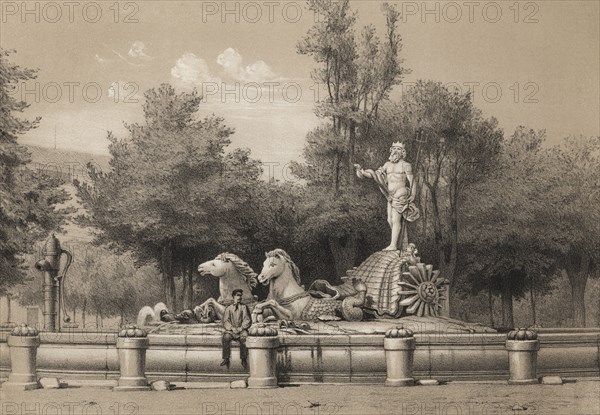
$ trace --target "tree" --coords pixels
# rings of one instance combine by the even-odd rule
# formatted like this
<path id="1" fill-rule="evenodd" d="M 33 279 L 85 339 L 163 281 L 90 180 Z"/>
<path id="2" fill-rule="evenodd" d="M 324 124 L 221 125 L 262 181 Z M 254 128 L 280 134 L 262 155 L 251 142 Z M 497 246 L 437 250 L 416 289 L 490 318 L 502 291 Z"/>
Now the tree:
<path id="1" fill-rule="evenodd" d="M 224 150 L 230 143 L 229 137 L 234 131 L 223 124 L 225 120 L 215 115 L 198 120 L 197 115 L 202 98 L 195 92 L 177 94 L 171 85 L 163 84 L 159 88 L 146 91 L 144 107 L 144 124 L 126 124 L 130 136 L 121 140 L 109 134 L 111 159 L 109 172 L 101 173 L 90 167 L 91 184 L 77 183 L 78 193 L 90 215 L 81 222 L 91 224 L 102 230 L 97 241 L 119 251 L 134 251 L 138 263 L 157 262 L 162 273 L 163 291 L 169 309 L 177 309 L 174 277 L 178 274 L 183 276 L 185 281 L 184 308 L 192 307 L 195 269 L 200 255 L 213 256 L 220 250 L 226 249 L 244 253 L 251 244 L 243 230 L 248 206 L 252 206 L 253 188 L 261 174 L 260 163 L 250 158 L 250 151 L 241 149 L 226 155 Z"/>
<path id="2" fill-rule="evenodd" d="M 355 150 L 358 142 L 368 139 L 370 126 L 377 116 L 377 112 L 381 103 L 388 99 L 389 94 L 394 86 L 400 84 L 402 77 L 409 72 L 402 64 L 403 60 L 399 55 L 402 48 L 401 38 L 397 31 L 397 25 L 400 13 L 392 6 L 386 3 L 381 6 L 386 19 L 386 31 L 384 41 L 380 40 L 373 25 L 368 25 L 364 27 L 357 42 L 354 26 L 356 21 L 356 13 L 351 13 L 349 0 L 336 1 L 328 0 L 308 0 L 308 8 L 319 16 L 316 23 L 298 43 L 297 48 L 298 53 L 310 56 L 321 66 L 312 71 L 312 79 L 319 84 L 324 85 L 327 93 L 326 98 L 317 104 L 316 112 L 319 117 L 331 119 L 332 130 L 338 135 L 342 135 L 346 141 L 344 156 L 348 176 L 353 183 Z"/>
<path id="3" fill-rule="evenodd" d="M 553 219 L 549 224 L 559 233 L 563 249 L 560 265 L 570 282 L 572 299 L 570 303 L 574 325 L 585 328 L 586 322 L 584 295 L 589 276 L 598 276 L 597 272 L 600 261 L 598 250 L 600 243 L 600 192 L 599 188 L 600 180 L 600 137 L 567 137 L 562 144 L 553 149 L 550 164 L 552 168 L 551 185 L 549 191 L 554 197 Z"/>
<path id="4" fill-rule="evenodd" d="M 370 130 L 377 121 L 378 107 L 387 99 L 392 88 L 399 83 L 406 72 L 400 59 L 401 39 L 397 32 L 398 12 L 387 4 L 382 7 L 386 20 L 386 33 L 383 41 L 379 39 L 372 25 L 365 26 L 357 40 L 355 32 L 356 14 L 351 11 L 349 1 L 312 0 L 307 2 L 310 10 L 319 15 L 318 21 L 298 43 L 297 52 L 312 57 L 319 66 L 311 73 L 314 80 L 325 87 L 326 97 L 316 105 L 315 113 L 325 120 L 323 124 L 307 134 L 307 140 L 304 150 L 305 163 L 293 163 L 292 172 L 307 183 L 311 198 L 302 205 L 302 225 L 297 235 L 302 244 L 311 244 L 330 253 L 332 258 L 336 276 L 340 277 L 356 264 L 358 250 L 374 233 L 379 234 L 385 221 L 372 218 L 386 218 L 375 189 L 354 183 L 354 166 L 357 148 L 369 147 L 375 139 L 370 136 Z"/>
<path id="5" fill-rule="evenodd" d="M 459 217 L 463 231 L 460 240 L 461 258 L 458 263 L 458 272 L 464 289 L 474 294 L 487 290 L 490 302 L 490 315 L 493 295 L 500 295 L 502 304 L 503 327 L 514 327 L 513 310 L 513 298 L 522 298 L 529 289 L 532 304 L 532 322 L 537 323 L 535 308 L 535 293 L 547 293 L 552 287 L 552 280 L 556 273 L 556 258 L 560 255 L 563 243 L 560 233 L 552 226 L 554 214 L 552 207 L 554 198 L 550 173 L 553 168 L 548 151 L 542 147 L 545 139 L 545 132 L 528 130 L 524 127 L 518 127 L 510 139 L 503 143 L 499 162 L 486 178 L 470 187 L 466 193 L 464 205 Z"/>
<path id="6" fill-rule="evenodd" d="M 46 237 L 50 230 L 59 231 L 61 225 L 73 210 L 58 207 L 69 198 L 68 193 L 60 186 L 64 183 L 58 178 L 32 171 L 27 168 L 29 153 L 25 147 L 18 144 L 18 137 L 37 126 L 42 118 L 38 117 L 31 121 L 17 117 L 14 113 L 22 113 L 29 105 L 25 102 L 16 100 L 12 93 L 18 83 L 36 78 L 35 70 L 20 67 L 9 62 L 8 57 L 15 51 L 0 50 L 0 294 L 8 295 L 10 287 L 23 281 L 25 273 L 23 255 L 32 252 L 36 241 Z"/>
<path id="7" fill-rule="evenodd" d="M 420 204 L 427 213 L 422 221 L 429 220 L 434 239 L 433 243 L 437 258 L 437 264 L 443 276 L 453 282 L 458 258 L 458 246 L 460 235 L 459 212 L 465 208 L 464 199 L 465 192 L 471 187 L 485 179 L 488 174 L 496 168 L 503 138 L 503 134 L 495 118 L 484 118 L 479 110 L 473 106 L 470 95 L 452 92 L 439 83 L 431 81 L 418 81 L 416 85 L 407 91 L 397 110 L 397 135 L 404 137 L 418 137 L 419 142 L 413 139 L 408 150 L 417 155 L 414 170 L 418 172 L 417 180 L 427 191 L 421 192 Z"/>
<path id="8" fill-rule="evenodd" d="M 133 259 L 127 255 L 118 256 L 108 250 L 90 245 L 82 245 L 70 246 L 65 244 L 64 248 L 73 253 L 73 262 L 62 285 L 64 292 L 64 305 L 73 322 L 77 322 L 84 330 L 88 323 L 87 317 L 92 313 L 103 317 L 121 317 L 122 324 L 125 320 L 133 321 L 141 307 L 154 304 L 162 300 L 158 272 L 154 266 L 135 267 Z M 40 272 L 30 266 L 27 281 L 17 287 L 15 296 L 18 302 L 23 305 L 40 305 L 43 301 L 43 296 Z M 35 263 L 35 258 L 31 256 L 26 259 L 30 263 Z M 81 319 L 76 318 L 79 310 Z"/>

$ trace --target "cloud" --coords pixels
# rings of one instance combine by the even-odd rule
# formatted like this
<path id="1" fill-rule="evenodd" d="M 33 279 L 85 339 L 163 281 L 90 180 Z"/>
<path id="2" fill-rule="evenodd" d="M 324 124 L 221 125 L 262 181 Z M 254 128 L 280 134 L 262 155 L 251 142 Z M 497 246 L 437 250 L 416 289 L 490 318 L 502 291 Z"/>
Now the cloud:
<path id="1" fill-rule="evenodd" d="M 238 80 L 241 75 L 240 68 L 242 61 L 242 57 L 236 50 L 232 48 L 228 48 L 218 55 L 217 59 L 217 63 L 222 66 L 225 72 L 232 77 Z"/>
<path id="2" fill-rule="evenodd" d="M 145 44 L 141 41 L 135 41 L 130 48 L 127 55 L 133 58 L 136 58 L 148 60 L 148 59 L 152 59 L 154 58 L 148 55 L 144 52 L 146 48 Z"/>
<path id="3" fill-rule="evenodd" d="M 217 62 L 223 69 L 227 75 L 238 81 L 263 82 L 274 79 L 276 76 L 268 64 L 261 60 L 255 62 L 244 67 L 242 64 L 243 59 L 242 58 L 238 51 L 230 47 L 224 50 L 217 58 Z"/>
<path id="4" fill-rule="evenodd" d="M 250 65 L 246 66 L 245 71 L 248 80 L 259 82 L 274 79 L 275 75 L 268 64 L 261 60 L 260 60 Z"/>
<path id="5" fill-rule="evenodd" d="M 194 54 L 188 52 L 183 54 L 183 56 L 177 60 L 175 65 L 171 69 L 171 75 L 175 83 L 184 87 L 192 87 L 202 85 L 200 84 L 210 82 L 221 83 L 220 79 L 211 75 L 207 64 L 205 60 L 198 57 Z"/>
<path id="6" fill-rule="evenodd" d="M 137 63 L 133 62 L 128 58 L 127 58 L 117 51 L 111 48 L 107 45 L 103 43 L 102 46 L 112 53 L 120 60 L 126 63 L 131 66 L 138 67 L 147 66 L 143 63 Z M 116 58 L 111 59 L 107 59 L 101 58 L 97 53 L 95 57 L 97 62 L 102 63 L 109 62 L 113 62 L 117 60 Z M 152 59 L 152 57 L 144 55 L 148 57 L 145 59 Z M 132 52 L 130 50 L 128 54 Z"/>

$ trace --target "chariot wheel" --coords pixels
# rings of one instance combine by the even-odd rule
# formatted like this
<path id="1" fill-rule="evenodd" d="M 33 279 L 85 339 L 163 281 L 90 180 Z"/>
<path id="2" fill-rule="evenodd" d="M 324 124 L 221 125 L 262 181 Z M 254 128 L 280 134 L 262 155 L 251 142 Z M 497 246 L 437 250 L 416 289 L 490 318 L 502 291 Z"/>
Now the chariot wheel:
<path id="1" fill-rule="evenodd" d="M 400 293 L 404 298 L 399 302 L 400 306 L 405 307 L 406 313 L 420 317 L 425 316 L 438 316 L 440 308 L 442 308 L 441 301 L 447 298 L 447 289 L 444 285 L 448 282 L 446 279 L 440 277 L 440 270 L 433 270 L 433 265 L 420 263 L 415 266 L 409 266 L 409 271 L 403 273 L 404 280 L 398 283 L 404 289 Z"/>

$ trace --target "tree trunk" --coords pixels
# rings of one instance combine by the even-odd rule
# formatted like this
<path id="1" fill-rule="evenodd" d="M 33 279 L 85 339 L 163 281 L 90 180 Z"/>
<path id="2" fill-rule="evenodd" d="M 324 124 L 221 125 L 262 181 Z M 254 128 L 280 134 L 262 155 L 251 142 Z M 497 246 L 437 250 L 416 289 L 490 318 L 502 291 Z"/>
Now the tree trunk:
<path id="1" fill-rule="evenodd" d="M 571 287 L 572 299 L 571 304 L 572 310 L 573 322 L 576 327 L 586 327 L 586 321 L 585 298 L 585 293 L 591 261 L 590 257 L 587 253 L 583 252 L 581 254 L 571 260 L 567 261 L 567 274 Z"/>
<path id="2" fill-rule="evenodd" d="M 340 192 L 340 174 L 341 162 L 341 158 L 340 154 L 336 152 L 335 159 L 335 165 L 334 186 L 334 191 L 336 196 L 338 196 Z"/>
<path id="3" fill-rule="evenodd" d="M 331 237 L 328 239 L 329 245 L 334 261 L 336 277 L 340 278 L 346 274 L 346 271 L 352 269 L 354 265 L 356 257 L 356 240 L 354 236 L 350 235 L 341 238 Z"/>
<path id="4" fill-rule="evenodd" d="M 501 281 L 502 287 L 501 295 L 502 305 L 502 316 L 503 318 L 502 323 L 503 327 L 508 328 L 514 328 L 513 307 L 513 300 L 512 285 L 509 276 L 507 276 Z"/>
<path id="5" fill-rule="evenodd" d="M 82 309 L 82 325 L 85 329 L 86 321 L 86 313 L 87 299 L 84 299 Z"/>
<path id="6" fill-rule="evenodd" d="M 450 248 L 449 257 L 446 261 L 446 255 L 444 255 L 444 261 L 440 263 L 440 268 L 441 274 L 450 281 L 449 302 L 451 317 L 454 309 L 456 309 L 456 300 L 452 301 L 452 299 L 457 299 L 457 295 L 456 290 L 457 284 L 454 283 L 454 277 L 458 256 L 458 240 L 459 236 L 458 221 L 458 185 L 456 181 L 452 183 L 452 189 L 450 201 L 450 226 L 448 232 L 449 250 Z M 447 250 L 448 242 L 444 241 L 442 246 L 444 247 L 443 254 L 446 254 Z"/>
<path id="7" fill-rule="evenodd" d="M 532 315 L 533 323 L 534 326 L 537 325 L 536 301 L 535 294 L 535 284 L 536 284 L 534 275 L 531 275 L 532 281 L 530 289 L 530 298 Z"/>
<path id="8" fill-rule="evenodd" d="M 493 302 L 493 296 L 492 292 L 491 287 L 488 287 L 488 307 L 490 322 L 490 327 L 495 327 L 494 315 Z"/>
<path id="9" fill-rule="evenodd" d="M 418 205 L 421 210 L 421 218 L 420 222 L 421 228 L 421 240 L 425 240 L 427 236 L 427 224 L 429 219 L 428 216 L 428 197 L 427 193 L 428 191 L 426 187 L 423 187 L 423 191 L 418 193 L 419 197 Z"/>
<path id="10" fill-rule="evenodd" d="M 457 289 L 459 285 L 454 283 L 454 278 L 458 256 L 457 255 L 458 250 L 457 241 L 453 239 L 450 246 L 450 253 L 448 262 L 444 256 L 444 262 L 441 262 L 439 267 L 440 271 L 440 275 L 446 278 L 450 281 L 448 296 L 449 296 L 448 300 L 450 317 L 452 317 L 457 307 L 458 297 Z"/>
<path id="11" fill-rule="evenodd" d="M 432 209 L 432 218 L 434 234 L 434 249 L 436 249 L 438 253 L 438 261 L 440 270 L 442 273 L 446 263 L 446 255 L 442 230 L 439 207 L 437 195 L 437 190 L 433 187 L 429 189 L 430 193 L 430 197 Z M 446 278 L 446 274 L 442 274 L 444 278 Z"/>
<path id="12" fill-rule="evenodd" d="M 184 264 L 185 269 L 183 271 L 184 284 L 183 289 L 184 290 L 183 297 L 183 309 L 193 309 L 193 259 L 188 256 L 189 259 Z"/>
<path id="13" fill-rule="evenodd" d="M 349 182 L 351 185 L 355 183 L 356 176 L 354 173 L 355 148 L 356 142 L 356 124 L 353 120 L 348 120 L 349 135 L 348 156 L 348 172 Z"/>
<path id="14" fill-rule="evenodd" d="M 12 313 L 11 306 L 11 297 L 10 295 L 6 295 L 7 305 L 7 311 L 6 322 L 10 322 L 11 320 L 11 311 Z"/>
<path id="15" fill-rule="evenodd" d="M 163 246 L 161 258 L 161 269 L 163 294 L 168 310 L 172 311 L 176 311 L 176 300 L 175 283 L 172 271 L 172 243 L 168 242 Z"/>

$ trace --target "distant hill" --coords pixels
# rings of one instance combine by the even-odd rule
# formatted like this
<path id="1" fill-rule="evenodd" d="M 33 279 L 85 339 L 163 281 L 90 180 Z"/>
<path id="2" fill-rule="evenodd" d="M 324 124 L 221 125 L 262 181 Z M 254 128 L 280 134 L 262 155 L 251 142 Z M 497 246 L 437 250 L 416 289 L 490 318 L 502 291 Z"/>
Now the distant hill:
<path id="1" fill-rule="evenodd" d="M 55 175 L 59 175 L 70 181 L 77 179 L 81 181 L 85 181 L 87 177 L 87 171 L 86 164 L 91 163 L 97 167 L 100 171 L 107 171 L 109 168 L 110 155 L 104 155 L 80 152 L 64 149 L 56 149 L 27 145 L 27 147 L 31 153 L 31 161 L 29 167 L 35 170 L 40 170 Z"/>

